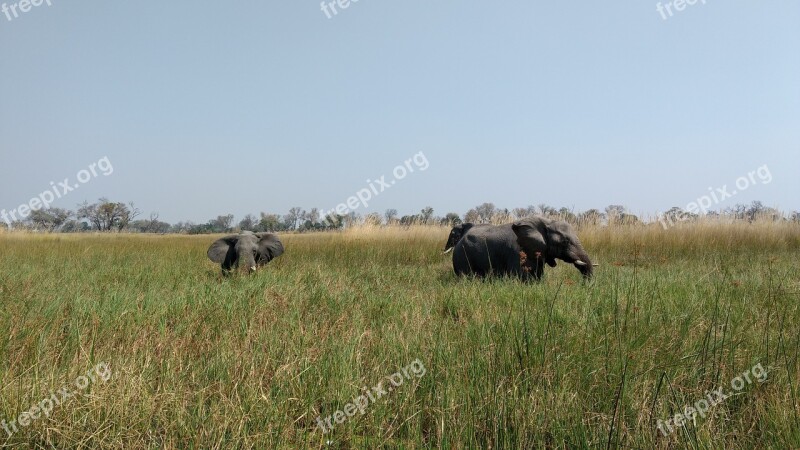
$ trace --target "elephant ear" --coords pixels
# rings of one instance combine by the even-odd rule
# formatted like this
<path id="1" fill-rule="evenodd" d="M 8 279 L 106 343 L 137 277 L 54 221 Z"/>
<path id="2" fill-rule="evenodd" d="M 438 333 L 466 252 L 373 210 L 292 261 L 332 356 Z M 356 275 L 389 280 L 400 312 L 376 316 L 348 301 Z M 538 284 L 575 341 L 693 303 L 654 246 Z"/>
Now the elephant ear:
<path id="1" fill-rule="evenodd" d="M 546 225 L 540 220 L 533 218 L 519 221 L 512 224 L 512 229 L 517 237 L 517 241 L 521 248 L 527 253 L 529 258 L 535 258 L 535 252 L 543 253 L 540 256 L 546 257 L 545 253 L 548 247 L 548 235 Z"/>
<path id="2" fill-rule="evenodd" d="M 215 241 L 209 248 L 207 252 L 207 255 L 210 260 L 216 263 L 222 263 L 228 259 L 235 260 L 235 245 L 238 239 L 238 235 L 229 235 Z"/>
<path id="3" fill-rule="evenodd" d="M 266 232 L 255 233 L 259 240 L 258 245 L 259 261 L 265 263 L 266 263 L 278 257 L 284 252 L 284 248 L 281 242 L 275 234 Z"/>

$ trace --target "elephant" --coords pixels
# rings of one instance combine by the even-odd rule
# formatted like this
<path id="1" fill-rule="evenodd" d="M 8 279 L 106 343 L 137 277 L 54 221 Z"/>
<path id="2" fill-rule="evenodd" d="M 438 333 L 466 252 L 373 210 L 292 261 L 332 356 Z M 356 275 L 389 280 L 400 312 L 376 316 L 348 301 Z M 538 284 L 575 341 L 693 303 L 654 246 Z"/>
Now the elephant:
<path id="1" fill-rule="evenodd" d="M 443 250 L 443 254 L 447 254 L 453 250 L 458 242 L 463 236 L 466 232 L 470 230 L 473 226 L 483 227 L 492 226 L 487 224 L 480 224 L 476 225 L 472 223 L 468 222 L 461 224 L 457 225 L 452 228 L 447 241 Z"/>
<path id="2" fill-rule="evenodd" d="M 456 275 L 469 275 L 473 274 L 482 277 L 491 275 L 510 276 L 516 276 L 526 280 L 532 276 L 520 264 L 520 254 L 522 250 L 512 229 L 510 224 L 504 225 L 485 225 L 469 227 L 463 231 L 463 235 L 455 244 L 453 251 L 453 268 Z"/>
<path id="3" fill-rule="evenodd" d="M 239 234 L 229 235 L 215 241 L 208 249 L 207 255 L 210 260 L 220 264 L 224 275 L 230 274 L 231 268 L 238 267 L 240 262 L 244 262 L 250 273 L 255 272 L 258 266 L 265 265 L 282 254 L 284 250 L 283 244 L 275 234 L 266 232 L 255 233 L 248 231 L 244 231 Z"/>
<path id="4" fill-rule="evenodd" d="M 534 258 L 537 273 L 541 279 L 541 273 L 538 268 L 542 260 L 552 267 L 556 266 L 556 258 L 572 264 L 578 269 L 585 279 L 590 279 L 593 275 L 593 268 L 595 267 L 570 224 L 564 221 L 555 221 L 540 217 L 532 217 L 515 222 L 510 226 L 517 238 L 517 242 L 529 261 Z"/>
<path id="5" fill-rule="evenodd" d="M 556 257 L 575 265 L 586 279 L 591 277 L 593 265 L 568 222 L 554 221 L 541 217 L 533 217 L 510 224 L 473 226 L 463 232 L 463 237 L 455 244 L 453 256 L 453 268 L 457 275 L 476 275 L 483 277 L 494 275 L 518 277 L 526 281 L 542 279 L 545 262 L 552 267 L 556 266 Z"/>

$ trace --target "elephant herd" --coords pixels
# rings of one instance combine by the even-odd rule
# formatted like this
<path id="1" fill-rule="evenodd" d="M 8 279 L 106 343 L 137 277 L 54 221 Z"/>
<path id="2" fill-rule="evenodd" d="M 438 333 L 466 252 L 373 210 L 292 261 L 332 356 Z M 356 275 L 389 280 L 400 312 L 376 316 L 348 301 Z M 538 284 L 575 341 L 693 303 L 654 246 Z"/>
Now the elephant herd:
<path id="1" fill-rule="evenodd" d="M 575 266 L 586 279 L 591 278 L 594 265 L 568 222 L 551 220 L 543 217 L 532 217 L 510 224 L 498 225 L 463 223 L 452 228 L 444 249 L 444 253 L 453 252 L 453 268 L 456 275 L 485 277 L 490 276 L 512 276 L 526 281 L 542 279 L 545 264 L 555 268 L 557 258 Z M 210 260 L 221 265 L 223 274 L 228 274 L 242 263 L 251 273 L 284 253 L 284 246 L 275 234 L 266 232 L 256 233 L 244 231 L 239 234 L 226 236 L 217 240 L 209 247 L 207 254 Z"/>

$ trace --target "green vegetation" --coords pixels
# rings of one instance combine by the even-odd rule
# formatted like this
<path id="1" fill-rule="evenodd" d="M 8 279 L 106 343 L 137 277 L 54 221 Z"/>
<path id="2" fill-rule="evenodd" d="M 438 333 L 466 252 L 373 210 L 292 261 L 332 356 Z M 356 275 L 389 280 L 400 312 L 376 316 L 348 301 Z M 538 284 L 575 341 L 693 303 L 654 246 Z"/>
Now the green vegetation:
<path id="1" fill-rule="evenodd" d="M 0 428 L 0 447 L 220 448 L 800 448 L 799 360 L 800 342 L 800 226 L 795 223 L 695 224 L 662 229 L 659 225 L 579 229 L 582 242 L 599 266 L 593 283 L 584 284 L 574 267 L 546 268 L 544 283 L 527 285 L 507 278 L 485 282 L 454 278 L 449 256 L 440 255 L 449 229 L 436 227 L 362 228 L 341 233 L 282 234 L 287 253 L 256 274 L 223 278 L 204 253 L 215 236 L 91 235 L 0 233 L 0 381 L 0 420 L 10 421 L 99 363 L 107 362 L 113 375 L 106 383 L 97 383 L 11 436 Z M 656 428 L 656 420 L 669 418 L 720 386 L 729 392 L 731 379 L 759 363 L 769 372 L 765 383 L 751 383 L 700 418 L 665 437 Z M 413 377 L 325 435 L 317 426 L 316 417 L 329 415 L 418 358 L 427 369 L 423 377 Z"/>

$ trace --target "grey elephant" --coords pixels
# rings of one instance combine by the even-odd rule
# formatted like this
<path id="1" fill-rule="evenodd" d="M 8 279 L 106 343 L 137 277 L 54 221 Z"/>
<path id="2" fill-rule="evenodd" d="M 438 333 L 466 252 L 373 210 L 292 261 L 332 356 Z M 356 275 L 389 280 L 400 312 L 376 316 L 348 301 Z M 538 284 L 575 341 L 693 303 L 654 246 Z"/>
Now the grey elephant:
<path id="1" fill-rule="evenodd" d="M 490 275 L 515 276 L 527 281 L 542 279 L 545 263 L 554 268 L 556 264 L 555 259 L 561 259 L 575 265 L 586 278 L 591 277 L 593 267 L 592 263 L 569 223 L 559 221 L 553 221 L 540 217 L 533 217 L 510 224 L 496 226 L 490 225 L 469 227 L 455 245 L 453 252 L 453 268 L 457 275 L 474 275 L 485 277 Z"/>
<path id="2" fill-rule="evenodd" d="M 511 226 L 512 230 L 516 236 L 518 245 L 522 248 L 528 263 L 534 267 L 540 267 L 536 262 L 545 261 L 550 267 L 556 267 L 556 258 L 573 265 L 578 269 L 585 279 L 591 278 L 593 274 L 593 268 L 598 265 L 593 263 L 570 224 L 564 221 L 555 221 L 540 217 L 532 217 L 515 222 Z M 541 278 L 541 271 L 538 278 Z"/>
<path id="3" fill-rule="evenodd" d="M 229 274 L 232 268 L 238 267 L 240 263 L 244 263 L 250 273 L 256 271 L 258 266 L 263 266 L 284 253 L 284 246 L 275 234 L 266 232 L 255 233 L 248 231 L 244 231 L 239 234 L 229 235 L 217 240 L 208 248 L 207 255 L 210 260 L 221 265 L 223 274 Z"/>
<path id="4" fill-rule="evenodd" d="M 461 230 L 463 236 L 456 241 L 453 251 L 453 270 L 458 275 L 474 275 L 485 277 L 490 275 L 509 276 L 515 276 L 527 280 L 533 275 L 524 270 L 520 262 L 520 254 L 522 250 L 512 229 L 510 224 L 505 225 L 491 225 L 471 226 Z M 454 237 L 457 238 L 458 229 Z"/>
<path id="5" fill-rule="evenodd" d="M 453 250 L 458 242 L 463 236 L 467 231 L 476 226 L 481 227 L 493 226 L 486 224 L 475 224 L 469 222 L 460 224 L 453 227 L 449 235 L 442 254 L 447 254 Z"/>

